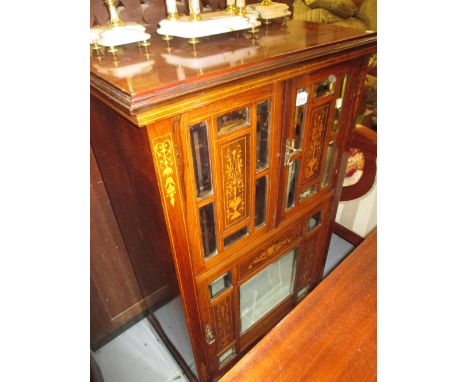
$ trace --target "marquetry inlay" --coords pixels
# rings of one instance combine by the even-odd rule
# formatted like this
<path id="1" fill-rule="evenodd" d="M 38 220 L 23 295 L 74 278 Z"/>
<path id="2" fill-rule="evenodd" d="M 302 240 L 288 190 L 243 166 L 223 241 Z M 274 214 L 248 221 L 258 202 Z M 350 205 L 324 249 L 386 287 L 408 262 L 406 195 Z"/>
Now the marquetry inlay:
<path id="1" fill-rule="evenodd" d="M 260 248 L 255 254 L 249 257 L 243 261 L 239 264 L 238 269 L 239 278 L 242 279 L 252 273 L 271 258 L 297 240 L 300 234 L 300 225 L 291 230 L 283 234 L 267 247 Z"/>
<path id="2" fill-rule="evenodd" d="M 315 234 L 303 241 L 302 249 L 302 253 L 303 263 L 301 267 L 302 271 L 299 276 L 298 284 L 300 288 L 305 285 L 310 281 L 311 277 L 312 268 L 313 264 L 314 254 L 316 250 L 316 245 L 318 236 L 316 232 Z"/>
<path id="3" fill-rule="evenodd" d="M 222 350 L 233 341 L 233 327 L 231 307 L 231 298 L 232 294 L 229 294 L 226 298 L 215 304 L 213 308 L 215 319 L 217 336 L 218 350 Z"/>
<path id="4" fill-rule="evenodd" d="M 293 238 L 289 237 L 282 240 L 276 242 L 269 247 L 265 250 L 260 253 L 252 260 L 248 266 L 248 270 L 250 270 L 256 266 L 257 264 L 262 262 L 269 257 L 292 242 Z"/>
<path id="5" fill-rule="evenodd" d="M 248 213 L 247 200 L 247 189 L 246 185 L 248 176 L 247 171 L 247 153 L 248 137 L 245 136 L 221 146 L 222 180 L 224 195 L 224 208 L 225 212 L 224 217 L 226 227 L 246 217 Z"/>
<path id="6" fill-rule="evenodd" d="M 175 206 L 176 185 L 174 177 L 175 166 L 174 155 L 173 147 L 170 135 L 167 135 L 160 139 L 153 139 L 153 149 L 156 157 L 161 178 L 165 192 L 166 198 L 168 198 L 172 206 Z"/>
<path id="7" fill-rule="evenodd" d="M 309 148 L 306 162 L 305 175 L 305 180 L 308 181 L 315 178 L 319 175 L 320 168 L 320 164 L 325 136 L 326 128 L 326 124 L 329 106 L 325 105 L 313 111 L 312 118 L 312 124 L 311 131 Z"/>

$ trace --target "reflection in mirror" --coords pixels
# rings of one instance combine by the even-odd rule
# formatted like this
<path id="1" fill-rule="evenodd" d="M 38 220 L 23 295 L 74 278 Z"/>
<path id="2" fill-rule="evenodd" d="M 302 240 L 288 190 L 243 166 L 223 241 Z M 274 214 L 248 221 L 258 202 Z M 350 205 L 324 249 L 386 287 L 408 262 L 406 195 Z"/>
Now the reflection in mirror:
<path id="1" fill-rule="evenodd" d="M 247 227 L 243 227 L 243 228 L 237 231 L 224 239 L 224 247 L 226 247 L 232 244 L 240 239 L 244 236 L 248 234 L 248 229 Z"/>
<path id="2" fill-rule="evenodd" d="M 349 153 L 351 154 L 349 155 L 346 170 L 346 174 L 343 183 L 343 187 L 348 187 L 357 184 L 361 178 L 364 172 L 365 164 L 365 158 L 364 153 L 360 150 L 356 148 L 350 148 Z"/>
<path id="3" fill-rule="evenodd" d="M 322 82 L 317 84 L 315 88 L 314 98 L 318 98 L 322 97 L 327 96 L 334 93 L 335 86 L 336 82 L 336 78 L 334 75 L 330 75 L 326 80 Z"/>
<path id="4" fill-rule="evenodd" d="M 209 286 L 210 298 L 214 298 L 216 296 L 224 290 L 228 288 L 232 285 L 231 275 L 231 271 L 229 271 L 224 274 L 209 284 Z"/>
<path id="5" fill-rule="evenodd" d="M 241 334 L 243 333 L 273 309 L 292 293 L 294 284 L 295 266 L 295 255 L 297 248 L 289 252 L 273 263 L 269 265 L 246 282 L 240 286 L 240 304 L 241 326 Z"/>
<path id="6" fill-rule="evenodd" d="M 332 128 L 331 132 L 333 135 L 337 133 L 339 131 L 341 115 L 342 114 L 344 95 L 346 89 L 347 75 L 343 75 L 341 78 L 340 85 L 340 90 L 336 100 L 335 107 L 335 114 Z"/>
<path id="7" fill-rule="evenodd" d="M 258 171 L 268 166 L 269 133 L 270 109 L 270 100 L 267 100 L 257 104 L 257 118 L 256 131 L 257 135 L 256 162 L 256 170 Z"/>
<path id="8" fill-rule="evenodd" d="M 288 178 L 287 182 L 286 201 L 286 209 L 293 207 L 295 204 L 295 197 L 297 181 L 300 165 L 300 160 L 296 160 L 293 165 L 289 166 Z"/>
<path id="9" fill-rule="evenodd" d="M 308 291 L 309 285 L 306 285 L 305 287 L 300 290 L 297 294 L 297 300 L 299 300 L 303 298 L 307 293 Z"/>
<path id="10" fill-rule="evenodd" d="M 201 198 L 211 193 L 212 191 L 211 169 L 208 138 L 207 131 L 207 122 L 201 122 L 190 127 L 190 131 L 192 151 L 192 155 L 194 166 L 194 173 L 197 191 L 197 197 Z"/>
<path id="11" fill-rule="evenodd" d="M 206 258 L 217 253 L 216 241 L 215 222 L 213 207 L 213 203 L 209 203 L 208 205 L 201 207 L 199 211 L 200 225 L 202 240 L 204 255 L 205 259 Z"/>
<path id="12" fill-rule="evenodd" d="M 305 116 L 307 101 L 309 90 L 308 88 L 301 88 L 297 90 L 296 100 L 296 104 L 294 122 L 295 129 L 294 134 L 294 148 L 299 149 L 302 144 L 302 140 L 304 132 Z"/>
<path id="13" fill-rule="evenodd" d="M 250 115 L 248 106 L 243 108 L 238 109 L 217 117 L 217 124 L 218 134 L 223 134 L 233 130 L 250 124 Z"/>
<path id="14" fill-rule="evenodd" d="M 306 231 L 310 231 L 311 230 L 315 227 L 319 225 L 321 221 L 321 211 L 319 211 L 307 219 L 307 226 Z"/>
<path id="15" fill-rule="evenodd" d="M 314 185 L 300 193 L 299 197 L 299 201 L 302 201 L 317 193 L 317 184 L 314 184 Z"/>
<path id="16" fill-rule="evenodd" d="M 236 352 L 235 347 L 231 347 L 226 351 L 220 355 L 219 354 L 218 360 L 219 364 L 219 368 L 221 368 L 230 360 L 236 355 Z"/>
<path id="17" fill-rule="evenodd" d="M 255 228 L 265 223 L 266 194 L 267 186 L 267 176 L 263 176 L 256 181 L 255 205 Z"/>
<path id="18" fill-rule="evenodd" d="M 322 180 L 321 185 L 322 188 L 327 187 L 329 184 L 329 180 L 331 176 L 331 173 L 333 169 L 331 168 L 331 164 L 335 155 L 336 148 L 336 144 L 334 140 L 330 141 L 327 148 L 326 159 L 323 176 Z"/>

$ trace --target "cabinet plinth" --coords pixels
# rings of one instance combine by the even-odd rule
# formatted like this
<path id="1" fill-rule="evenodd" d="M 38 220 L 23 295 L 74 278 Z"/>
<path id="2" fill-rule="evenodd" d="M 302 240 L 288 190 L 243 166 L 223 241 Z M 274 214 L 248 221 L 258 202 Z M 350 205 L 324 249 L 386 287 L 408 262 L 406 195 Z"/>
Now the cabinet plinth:
<path id="1" fill-rule="evenodd" d="M 275 24 L 261 32 L 254 42 L 243 36 L 222 35 L 213 37 L 193 49 L 176 40 L 169 48 L 155 37 L 149 47 L 126 47 L 117 55 L 91 58 L 91 141 L 118 222 L 127 248 L 144 256 L 158 256 L 162 251 L 172 257 L 200 381 L 206 381 L 218 378 L 320 282 L 342 184 L 344 167 L 356 112 L 356 102 L 370 55 L 376 50 L 376 34 L 328 25 L 290 21 L 285 28 Z"/>

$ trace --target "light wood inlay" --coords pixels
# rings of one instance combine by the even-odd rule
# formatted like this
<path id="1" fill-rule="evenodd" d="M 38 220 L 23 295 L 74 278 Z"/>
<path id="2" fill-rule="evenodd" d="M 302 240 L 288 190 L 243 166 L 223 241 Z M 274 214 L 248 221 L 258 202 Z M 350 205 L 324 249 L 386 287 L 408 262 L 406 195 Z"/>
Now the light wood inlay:
<path id="1" fill-rule="evenodd" d="M 246 184 L 248 177 L 247 157 L 248 137 L 243 135 L 243 137 L 222 146 L 221 145 L 222 168 L 222 179 L 224 195 L 225 221 L 225 228 L 244 218 L 248 215 L 248 201 Z"/>
<path id="2" fill-rule="evenodd" d="M 232 305 L 232 292 L 227 297 L 222 300 L 218 302 L 213 306 L 213 310 L 215 319 L 217 337 L 218 349 L 219 351 L 223 350 L 225 347 L 231 343 L 234 337 L 233 332 Z"/>
<path id="3" fill-rule="evenodd" d="M 325 136 L 329 106 L 325 105 L 313 111 L 312 118 L 312 127 L 308 155 L 306 165 L 304 181 L 309 181 L 315 179 L 319 175 L 320 169 L 320 160 L 322 156 L 323 146 Z"/>

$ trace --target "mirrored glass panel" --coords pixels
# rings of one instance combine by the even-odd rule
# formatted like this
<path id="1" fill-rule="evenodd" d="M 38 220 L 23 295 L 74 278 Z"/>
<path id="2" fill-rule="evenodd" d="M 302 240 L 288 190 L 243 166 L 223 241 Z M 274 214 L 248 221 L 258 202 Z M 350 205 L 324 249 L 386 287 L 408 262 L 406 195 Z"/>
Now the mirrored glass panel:
<path id="1" fill-rule="evenodd" d="M 218 359 L 219 364 L 219 368 L 221 368 L 231 359 L 236 355 L 236 352 L 235 347 L 232 347 L 230 348 L 219 356 Z"/>
<path id="2" fill-rule="evenodd" d="M 209 147 L 207 131 L 207 122 L 201 122 L 190 127 L 190 131 L 192 151 L 192 155 L 194 166 L 194 175 L 196 183 L 197 197 L 201 198 L 211 193 L 212 189 L 211 169 L 210 160 Z"/>
<path id="3" fill-rule="evenodd" d="M 255 205 L 255 228 L 265 223 L 266 205 L 267 180 L 267 176 L 263 176 L 256 181 Z"/>
<path id="4" fill-rule="evenodd" d="M 240 286 L 240 305 L 241 327 L 241 334 L 243 333 L 269 312 L 271 311 L 286 298 L 292 293 L 294 283 L 295 267 L 295 255 L 297 248 L 282 256 L 279 260 L 269 265 L 245 283 Z"/>
<path id="5" fill-rule="evenodd" d="M 321 210 L 310 217 L 308 218 L 307 222 L 307 226 L 306 230 L 309 231 L 310 231 L 314 228 L 320 224 L 321 220 Z"/>
<path id="6" fill-rule="evenodd" d="M 329 178 L 330 180 L 332 170 L 331 165 L 333 161 L 335 155 L 336 147 L 336 142 L 332 140 L 332 141 L 329 142 L 327 149 L 326 159 L 324 171 L 322 180 L 321 184 L 321 188 L 329 186 Z"/>
<path id="7" fill-rule="evenodd" d="M 217 124 L 218 134 L 223 134 L 233 130 L 250 124 L 250 115 L 248 106 L 243 108 L 238 109 L 217 117 Z"/>
<path id="8" fill-rule="evenodd" d="M 343 106 L 344 95 L 346 88 L 347 76 L 345 75 L 341 77 L 340 84 L 340 91 L 337 97 L 335 105 L 335 112 L 333 124 L 332 129 L 331 131 L 333 135 L 337 133 L 339 130 L 341 117 Z"/>
<path id="9" fill-rule="evenodd" d="M 248 229 L 247 227 L 243 227 L 243 228 L 237 231 L 224 239 L 224 247 L 226 247 L 232 244 L 248 234 Z"/>
<path id="10" fill-rule="evenodd" d="M 309 285 L 306 286 L 300 290 L 297 294 L 297 300 L 302 299 L 306 295 L 308 291 Z"/>
<path id="11" fill-rule="evenodd" d="M 256 162 L 256 170 L 258 171 L 264 168 L 268 167 L 269 134 L 270 114 L 270 100 L 266 100 L 258 104 L 256 109 L 257 113 L 257 118 L 256 131 L 257 135 Z"/>
<path id="12" fill-rule="evenodd" d="M 297 183 L 297 179 L 299 174 L 300 162 L 300 160 L 296 160 L 293 165 L 289 166 L 289 170 L 287 183 L 286 202 L 286 209 L 293 207 L 295 204 L 295 195 Z"/>
<path id="13" fill-rule="evenodd" d="M 315 87 L 314 98 L 320 98 L 334 93 L 336 81 L 336 77 L 334 75 L 330 75 L 325 81 L 318 83 Z"/>
<path id="14" fill-rule="evenodd" d="M 209 284 L 209 288 L 210 298 L 213 298 L 219 294 L 224 290 L 228 288 L 232 285 L 231 277 L 231 273 L 232 272 L 228 271 L 220 277 L 215 280 Z"/>
<path id="15" fill-rule="evenodd" d="M 317 186 L 316 184 L 314 185 L 300 193 L 299 197 L 299 201 L 302 201 L 317 193 Z"/>
<path id="16" fill-rule="evenodd" d="M 293 147 L 296 149 L 300 148 L 302 144 L 303 135 L 304 133 L 305 115 L 309 92 L 309 88 L 301 88 L 297 90 L 296 99 L 296 104 L 294 122 L 295 129 L 294 132 L 294 143 Z"/>
<path id="17" fill-rule="evenodd" d="M 208 203 L 210 204 L 204 206 L 199 209 L 200 227 L 201 232 L 204 255 L 205 259 L 206 258 L 213 255 L 217 253 L 215 225 L 214 210 L 213 203 Z"/>

